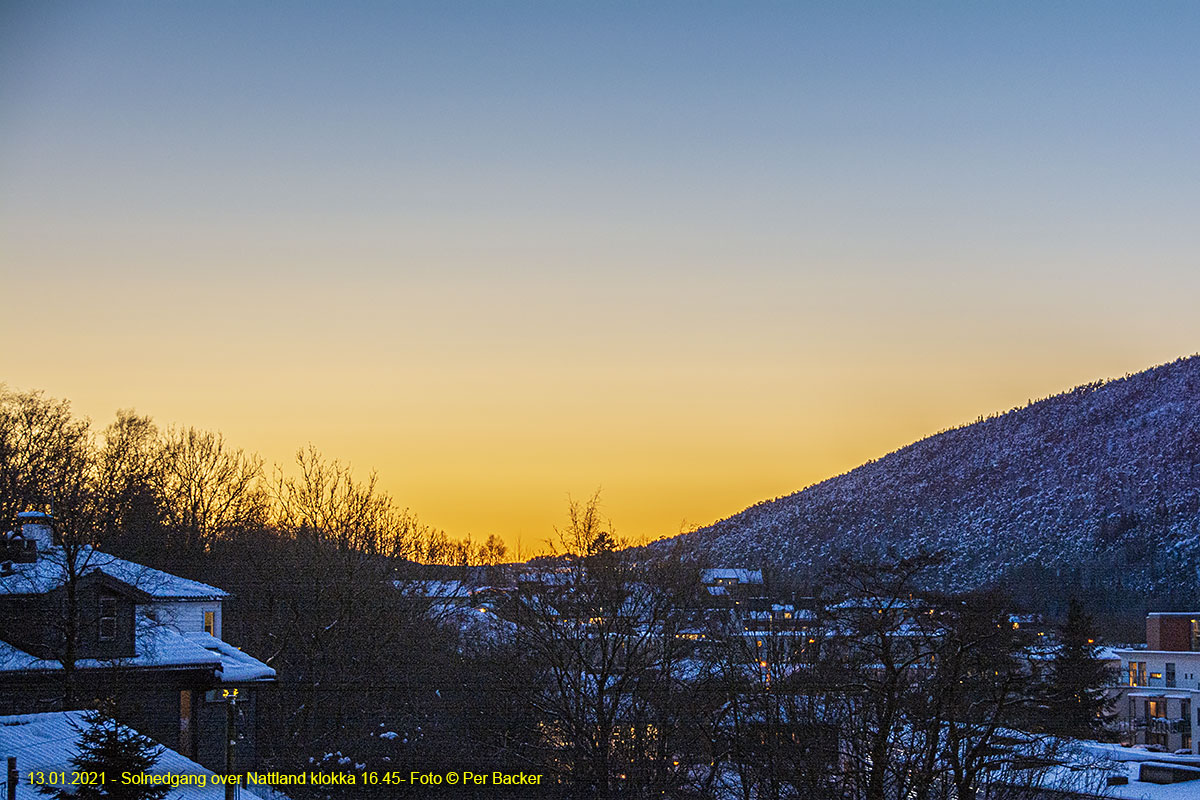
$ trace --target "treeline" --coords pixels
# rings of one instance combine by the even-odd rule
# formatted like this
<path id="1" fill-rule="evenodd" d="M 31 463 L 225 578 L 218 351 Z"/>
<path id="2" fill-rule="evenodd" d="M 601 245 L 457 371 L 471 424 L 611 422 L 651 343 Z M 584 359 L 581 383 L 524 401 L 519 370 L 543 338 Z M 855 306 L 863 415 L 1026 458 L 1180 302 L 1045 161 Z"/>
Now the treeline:
<path id="1" fill-rule="evenodd" d="M 132 557 L 171 558 L 182 562 L 242 535 L 267 531 L 378 555 L 423 563 L 466 564 L 499 563 L 508 551 L 495 535 L 482 542 L 454 538 L 421 522 L 378 487 L 375 473 L 357 480 L 348 465 L 324 457 L 311 446 L 300 450 L 291 466 L 266 466 L 260 455 L 231 445 L 220 433 L 179 426 L 159 428 L 152 419 L 129 410 L 118 411 L 115 420 L 102 429 L 73 414 L 68 401 L 48 398 L 42 392 L 13 392 L 0 385 L 0 525 L 12 525 L 18 511 L 52 509 L 65 534 Z"/>

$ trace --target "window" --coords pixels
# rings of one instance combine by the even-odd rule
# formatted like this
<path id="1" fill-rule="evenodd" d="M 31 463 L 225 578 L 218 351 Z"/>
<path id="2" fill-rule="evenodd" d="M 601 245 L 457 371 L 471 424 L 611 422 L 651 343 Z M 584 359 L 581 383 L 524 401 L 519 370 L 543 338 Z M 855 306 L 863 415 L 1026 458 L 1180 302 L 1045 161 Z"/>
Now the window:
<path id="1" fill-rule="evenodd" d="M 1146 700 L 1145 714 L 1147 723 L 1146 734 L 1146 744 L 1151 744 L 1168 747 L 1168 740 L 1169 726 L 1167 722 L 1167 703 L 1165 699 Z"/>
<path id="2" fill-rule="evenodd" d="M 103 642 L 116 640 L 117 618 L 117 598 L 110 595 L 102 595 L 99 599 L 99 614 L 98 639 Z"/>
<path id="3" fill-rule="evenodd" d="M 206 611 L 204 614 L 203 628 L 205 633 L 215 636 L 215 612 L 211 611 Z"/>
<path id="4" fill-rule="evenodd" d="M 1129 662 L 1129 685 L 1134 687 L 1146 685 L 1146 662 Z"/>
<path id="5" fill-rule="evenodd" d="M 1176 687 L 1176 664 L 1168 661 L 1165 666 L 1166 680 L 1166 687 Z"/>

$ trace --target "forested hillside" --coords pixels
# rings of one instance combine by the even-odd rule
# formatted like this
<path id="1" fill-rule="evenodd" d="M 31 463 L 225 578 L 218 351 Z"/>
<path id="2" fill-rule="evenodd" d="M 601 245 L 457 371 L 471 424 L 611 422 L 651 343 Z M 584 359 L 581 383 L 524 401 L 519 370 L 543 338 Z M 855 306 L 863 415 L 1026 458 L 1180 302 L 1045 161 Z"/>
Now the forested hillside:
<path id="1" fill-rule="evenodd" d="M 1062 595 L 1065 591 L 1149 597 L 1164 603 L 1195 601 L 1200 563 L 1200 357 L 1192 356 L 1114 381 L 1093 383 L 963 427 L 940 433 L 789 496 L 766 502 L 688 535 L 708 560 L 733 564 L 773 564 L 813 575 L 843 551 L 942 549 L 949 554 L 946 584 L 968 586 L 1004 581 L 1017 590 Z"/>

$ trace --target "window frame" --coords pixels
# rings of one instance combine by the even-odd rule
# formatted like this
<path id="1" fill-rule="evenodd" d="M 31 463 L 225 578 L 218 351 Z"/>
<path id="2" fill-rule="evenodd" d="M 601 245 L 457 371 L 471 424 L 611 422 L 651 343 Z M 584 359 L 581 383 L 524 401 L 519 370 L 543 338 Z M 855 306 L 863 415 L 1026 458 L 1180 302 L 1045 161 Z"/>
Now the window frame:
<path id="1" fill-rule="evenodd" d="M 109 594 L 100 594 L 97 601 L 98 605 L 97 624 L 97 638 L 99 642 L 112 642 L 117 640 L 118 628 L 117 621 L 119 615 L 117 597 Z"/>

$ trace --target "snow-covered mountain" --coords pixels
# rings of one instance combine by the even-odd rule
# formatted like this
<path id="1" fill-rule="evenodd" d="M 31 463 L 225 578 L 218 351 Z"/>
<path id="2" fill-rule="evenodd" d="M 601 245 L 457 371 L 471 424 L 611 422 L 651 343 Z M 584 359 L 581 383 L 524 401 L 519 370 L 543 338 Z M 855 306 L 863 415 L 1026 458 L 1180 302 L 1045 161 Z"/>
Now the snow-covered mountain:
<path id="1" fill-rule="evenodd" d="M 1037 586 L 1048 580 L 1070 581 L 1093 591 L 1113 589 L 1176 597 L 1195 596 L 1200 566 L 1200 356 L 1189 357 L 1114 381 L 1090 384 L 966 426 L 934 435 L 797 493 L 759 505 L 685 536 L 710 562 L 733 565 L 775 564 L 812 576 L 846 548 L 868 553 L 892 546 L 901 554 L 921 548 L 944 549 L 951 557 L 946 582 L 962 587 L 1007 580 Z"/>

